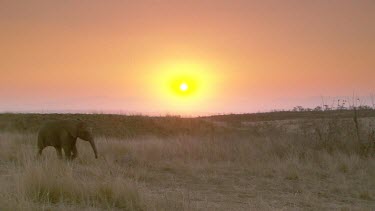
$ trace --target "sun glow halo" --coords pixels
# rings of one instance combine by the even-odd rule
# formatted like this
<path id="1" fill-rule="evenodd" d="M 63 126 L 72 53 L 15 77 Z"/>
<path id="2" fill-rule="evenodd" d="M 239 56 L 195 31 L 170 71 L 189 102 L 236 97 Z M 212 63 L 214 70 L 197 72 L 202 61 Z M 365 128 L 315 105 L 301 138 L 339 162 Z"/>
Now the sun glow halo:
<path id="1" fill-rule="evenodd" d="M 175 62 L 171 62 L 163 63 L 154 67 L 155 72 L 150 75 L 153 85 L 151 89 L 154 97 L 157 97 L 159 102 L 170 109 L 176 111 L 190 111 L 196 109 L 198 104 L 200 109 L 206 104 L 206 101 L 214 96 L 213 85 L 218 78 L 211 73 L 212 67 L 206 64 L 198 62 L 189 62 L 177 61 Z"/>

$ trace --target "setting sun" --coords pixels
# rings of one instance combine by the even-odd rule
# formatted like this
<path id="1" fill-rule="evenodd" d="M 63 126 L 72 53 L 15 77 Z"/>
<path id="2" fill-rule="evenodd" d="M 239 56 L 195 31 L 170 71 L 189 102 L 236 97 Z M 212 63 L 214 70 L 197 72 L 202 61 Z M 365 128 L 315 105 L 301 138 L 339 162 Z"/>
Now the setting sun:
<path id="1" fill-rule="evenodd" d="M 188 85 L 185 83 L 181 83 L 180 88 L 180 90 L 184 92 L 188 90 Z"/>
<path id="2" fill-rule="evenodd" d="M 189 60 L 171 60 L 173 61 L 166 60 L 162 62 L 153 64 L 147 68 L 155 70 L 148 75 L 150 93 L 155 101 L 159 102 L 159 106 L 168 108 L 170 110 L 181 113 L 190 113 L 194 111 L 198 104 L 200 108 L 207 106 L 210 101 L 208 100 L 215 96 L 213 89 L 216 85 L 219 78 L 219 74 L 213 74 L 213 64 L 208 60 L 198 60 L 193 58 Z"/>

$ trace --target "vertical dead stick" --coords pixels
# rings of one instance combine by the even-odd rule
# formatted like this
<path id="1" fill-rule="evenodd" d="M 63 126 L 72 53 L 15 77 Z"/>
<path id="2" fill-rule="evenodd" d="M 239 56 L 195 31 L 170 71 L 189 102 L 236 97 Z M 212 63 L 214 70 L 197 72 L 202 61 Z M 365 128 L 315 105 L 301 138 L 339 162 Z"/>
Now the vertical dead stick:
<path id="1" fill-rule="evenodd" d="M 357 109 L 354 105 L 354 117 L 353 119 L 355 124 L 356 130 L 357 140 L 360 145 L 361 143 L 359 128 L 358 117 L 357 113 Z"/>

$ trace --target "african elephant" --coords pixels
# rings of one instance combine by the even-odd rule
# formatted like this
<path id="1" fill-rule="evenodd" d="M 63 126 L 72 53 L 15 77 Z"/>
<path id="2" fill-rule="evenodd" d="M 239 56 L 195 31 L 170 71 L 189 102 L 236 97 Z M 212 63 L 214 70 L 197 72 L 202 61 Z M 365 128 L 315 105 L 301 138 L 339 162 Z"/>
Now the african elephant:
<path id="1" fill-rule="evenodd" d="M 66 159 L 72 159 L 76 158 L 78 154 L 76 146 L 76 142 L 77 138 L 84 140 L 89 141 L 92 147 L 95 154 L 95 158 L 98 158 L 97 154 L 97 150 L 94 141 L 91 130 L 86 123 L 80 120 L 61 120 L 49 122 L 42 126 L 39 132 L 38 137 L 38 155 L 41 155 L 44 148 L 48 146 L 53 146 L 56 150 L 58 157 L 62 159 L 62 148 L 64 151 Z"/>

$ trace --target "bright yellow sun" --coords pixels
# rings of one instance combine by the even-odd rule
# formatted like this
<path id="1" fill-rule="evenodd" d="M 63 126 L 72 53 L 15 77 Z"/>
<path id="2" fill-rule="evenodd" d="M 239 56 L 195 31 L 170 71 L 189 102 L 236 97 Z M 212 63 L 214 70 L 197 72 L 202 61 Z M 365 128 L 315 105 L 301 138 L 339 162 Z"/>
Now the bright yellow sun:
<path id="1" fill-rule="evenodd" d="M 188 90 L 189 86 L 188 88 L 188 85 L 184 82 L 180 84 L 180 90 L 184 92 Z"/>
<path id="2" fill-rule="evenodd" d="M 191 75 L 183 74 L 180 75 L 176 75 L 171 77 L 168 83 L 169 88 L 173 95 L 179 98 L 182 97 L 185 99 L 190 98 L 196 95 L 198 90 L 198 78 Z"/>
<path id="3" fill-rule="evenodd" d="M 165 62 L 155 65 L 155 67 L 149 67 L 155 70 L 150 76 L 150 81 L 152 82 L 152 86 L 150 86 L 151 91 L 153 97 L 157 98 L 160 105 L 173 111 L 182 111 L 200 109 L 204 106 L 208 98 L 213 97 L 214 93 L 212 88 L 214 83 L 216 82 L 216 75 L 212 74 L 212 67 L 209 65 L 201 62 L 193 61 L 188 62 L 186 61 L 174 61 L 172 62 Z"/>

